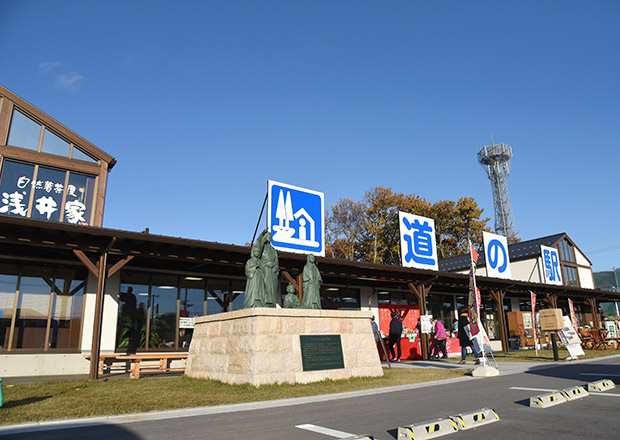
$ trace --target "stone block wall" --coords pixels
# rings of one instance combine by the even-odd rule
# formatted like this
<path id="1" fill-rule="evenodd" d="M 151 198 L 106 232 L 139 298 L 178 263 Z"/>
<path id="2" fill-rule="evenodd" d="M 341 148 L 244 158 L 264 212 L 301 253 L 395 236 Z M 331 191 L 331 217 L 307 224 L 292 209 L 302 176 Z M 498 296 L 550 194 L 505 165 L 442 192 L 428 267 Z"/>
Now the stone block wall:
<path id="1" fill-rule="evenodd" d="M 186 373 L 189 377 L 215 379 L 229 384 L 248 383 L 256 386 L 274 383 L 306 383 L 330 379 L 343 379 L 354 377 L 383 376 L 382 370 L 370 323 L 372 312 L 357 311 L 253 308 L 196 318 L 194 331 L 189 351 Z M 344 368 L 303 372 L 300 335 L 340 335 L 343 350 Z"/>

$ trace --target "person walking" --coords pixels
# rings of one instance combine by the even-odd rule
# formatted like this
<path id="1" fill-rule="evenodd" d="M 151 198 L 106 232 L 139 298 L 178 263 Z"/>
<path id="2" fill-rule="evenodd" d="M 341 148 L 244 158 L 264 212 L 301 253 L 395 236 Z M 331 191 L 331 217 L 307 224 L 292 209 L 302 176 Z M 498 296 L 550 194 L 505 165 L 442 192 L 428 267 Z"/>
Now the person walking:
<path id="1" fill-rule="evenodd" d="M 480 364 L 477 353 L 473 346 L 473 344 L 466 329 L 469 329 L 470 320 L 469 322 L 468 312 L 466 307 L 462 307 L 459 311 L 458 328 L 458 334 L 459 344 L 461 347 L 461 359 L 460 364 L 466 364 L 467 347 L 472 347 L 472 351 L 476 359 L 475 364 L 478 365 Z"/>
<path id="2" fill-rule="evenodd" d="M 445 359 L 449 356 L 447 355 L 446 342 L 447 336 L 444 325 L 442 321 L 435 317 L 434 319 L 433 328 L 435 343 L 434 350 L 432 356 L 433 357 L 440 360 L 439 352 L 443 353 L 441 359 Z"/>
<path id="3" fill-rule="evenodd" d="M 391 362 L 400 362 L 401 354 L 401 347 L 402 323 L 398 317 L 398 312 L 392 312 L 391 315 L 392 319 L 390 323 L 389 336 L 389 347 L 392 357 Z M 398 356 L 396 356 L 394 349 L 394 343 L 397 347 L 397 352 Z"/>

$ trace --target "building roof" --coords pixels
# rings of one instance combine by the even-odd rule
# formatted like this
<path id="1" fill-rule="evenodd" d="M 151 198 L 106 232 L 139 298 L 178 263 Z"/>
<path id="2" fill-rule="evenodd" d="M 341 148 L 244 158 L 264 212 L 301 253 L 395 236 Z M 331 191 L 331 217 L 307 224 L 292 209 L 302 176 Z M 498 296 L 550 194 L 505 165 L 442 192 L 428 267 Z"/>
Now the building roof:
<path id="1" fill-rule="evenodd" d="M 540 256 L 540 245 L 552 247 L 556 245 L 560 240 L 566 236 L 566 233 L 559 233 L 553 235 L 515 243 L 509 245 L 508 250 L 510 261 L 515 261 Z M 464 254 L 457 256 L 439 260 L 439 270 L 450 272 L 469 269 L 470 265 L 470 254 Z M 478 266 L 484 266 L 486 261 L 484 251 L 479 251 Z"/>
<path id="2" fill-rule="evenodd" d="M 249 257 L 249 247 L 144 233 L 77 225 L 0 214 L 0 262 L 52 262 L 56 265 L 87 267 L 91 272 L 96 271 L 95 263 L 103 253 L 107 253 L 108 277 L 121 268 L 125 270 L 147 270 L 189 276 L 206 276 L 213 274 L 243 278 L 245 263 Z M 394 289 L 410 291 L 413 286 L 425 285 L 428 291 L 467 295 L 470 278 L 465 274 L 409 268 L 343 260 L 317 256 L 316 261 L 322 276 L 324 283 L 347 286 L 371 286 L 378 289 Z M 479 276 L 476 281 L 483 294 L 500 290 L 509 295 L 529 297 L 530 291 L 583 299 L 591 297 L 601 300 L 615 301 L 620 297 L 619 293 L 568 286 L 560 286 Z M 290 281 L 298 279 L 306 260 L 304 255 L 278 251 L 280 274 Z"/>

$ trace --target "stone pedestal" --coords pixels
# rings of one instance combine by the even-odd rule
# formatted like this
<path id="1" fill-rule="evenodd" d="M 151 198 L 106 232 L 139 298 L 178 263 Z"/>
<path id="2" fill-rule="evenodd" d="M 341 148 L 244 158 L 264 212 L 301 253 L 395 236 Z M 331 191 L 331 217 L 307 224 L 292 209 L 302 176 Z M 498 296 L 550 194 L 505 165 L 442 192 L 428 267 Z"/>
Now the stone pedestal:
<path id="1" fill-rule="evenodd" d="M 372 312 L 367 311 L 314 310 L 302 309 L 252 308 L 196 318 L 187 364 L 186 375 L 196 378 L 209 378 L 232 384 L 249 383 L 256 386 L 275 383 L 306 383 L 330 379 L 344 379 L 354 377 L 383 376 L 382 369 L 370 323 Z M 303 369 L 300 335 L 340 335 L 345 368 L 309 371 Z"/>

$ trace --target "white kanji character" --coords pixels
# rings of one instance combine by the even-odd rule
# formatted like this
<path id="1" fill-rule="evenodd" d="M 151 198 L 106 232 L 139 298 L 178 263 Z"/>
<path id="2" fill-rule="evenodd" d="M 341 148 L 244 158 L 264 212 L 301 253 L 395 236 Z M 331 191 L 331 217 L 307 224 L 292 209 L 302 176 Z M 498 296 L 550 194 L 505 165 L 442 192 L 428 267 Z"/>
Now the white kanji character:
<path id="1" fill-rule="evenodd" d="M 26 193 L 21 194 L 17 191 L 11 194 L 4 192 L 2 195 L 2 202 L 5 206 L 0 207 L 0 213 L 7 213 L 9 212 L 17 215 L 26 216 L 27 213 L 26 206 L 23 202 L 24 196 Z"/>
<path id="2" fill-rule="evenodd" d="M 47 219 L 49 220 L 51 216 L 57 209 L 57 202 L 51 197 L 44 196 L 36 200 L 36 203 L 35 207 L 41 215 L 47 215 Z"/>
<path id="3" fill-rule="evenodd" d="M 26 176 L 22 176 L 18 179 L 17 183 L 17 187 L 21 189 L 25 188 L 28 184 L 30 181 L 30 179 Z"/>
<path id="4" fill-rule="evenodd" d="M 54 183 L 48 180 L 44 182 L 44 190 L 48 193 L 50 193 L 52 191 L 54 184 Z"/>
<path id="5" fill-rule="evenodd" d="M 80 222 L 87 223 L 83 215 L 86 210 L 86 206 L 82 203 L 76 200 L 66 202 L 65 207 L 65 211 L 66 219 L 68 223 L 77 224 Z"/>
<path id="6" fill-rule="evenodd" d="M 54 184 L 54 191 L 56 194 L 60 194 L 62 193 L 64 189 L 64 185 L 59 183 L 55 183 L 57 184 Z"/>
<path id="7" fill-rule="evenodd" d="M 75 191 L 76 191 L 76 187 L 73 185 L 68 185 L 67 192 L 68 195 L 72 196 L 76 196 Z"/>

